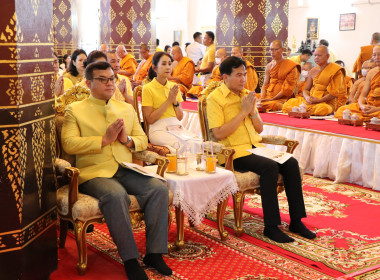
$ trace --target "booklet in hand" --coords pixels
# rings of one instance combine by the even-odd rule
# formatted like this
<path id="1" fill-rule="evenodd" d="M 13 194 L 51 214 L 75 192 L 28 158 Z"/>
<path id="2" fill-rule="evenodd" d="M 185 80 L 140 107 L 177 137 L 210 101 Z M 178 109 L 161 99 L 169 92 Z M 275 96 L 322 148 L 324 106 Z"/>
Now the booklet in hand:
<path id="1" fill-rule="evenodd" d="M 253 154 L 254 154 L 271 159 L 281 164 L 285 162 L 290 158 L 292 157 L 292 154 L 285 152 L 278 151 L 274 150 L 264 147 L 260 147 L 256 148 L 248 150 L 247 151 Z"/>

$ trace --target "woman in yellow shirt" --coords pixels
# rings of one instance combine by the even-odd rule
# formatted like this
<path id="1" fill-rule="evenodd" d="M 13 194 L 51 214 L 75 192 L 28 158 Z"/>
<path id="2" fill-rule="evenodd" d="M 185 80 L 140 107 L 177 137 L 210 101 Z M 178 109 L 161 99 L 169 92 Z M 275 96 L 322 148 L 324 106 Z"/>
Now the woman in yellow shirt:
<path id="1" fill-rule="evenodd" d="M 168 80 L 172 72 L 172 64 L 173 60 L 171 56 L 164 52 L 156 52 L 153 57 L 152 62 L 152 66 L 149 72 L 149 78 L 153 80 L 144 86 L 142 92 L 142 111 L 145 119 L 148 123 L 150 125 L 148 135 L 151 143 L 157 145 L 166 145 L 173 153 L 175 144 L 178 143 L 180 147 L 180 152 L 188 143 L 192 149 L 192 142 L 183 140 L 183 137 L 178 137 L 179 134 L 190 133 L 183 129 L 180 122 L 183 117 L 183 110 L 180 104 L 183 100 L 177 84 Z M 173 129 L 172 133 L 167 132 L 172 129 Z"/>
<path id="2" fill-rule="evenodd" d="M 87 56 L 86 52 L 82 49 L 78 49 L 73 52 L 73 53 L 71 57 L 71 61 L 69 67 L 67 71 L 63 76 L 71 80 L 74 85 L 81 81 L 83 79 L 84 75 L 85 67 L 84 62 L 86 61 L 87 57 Z"/>

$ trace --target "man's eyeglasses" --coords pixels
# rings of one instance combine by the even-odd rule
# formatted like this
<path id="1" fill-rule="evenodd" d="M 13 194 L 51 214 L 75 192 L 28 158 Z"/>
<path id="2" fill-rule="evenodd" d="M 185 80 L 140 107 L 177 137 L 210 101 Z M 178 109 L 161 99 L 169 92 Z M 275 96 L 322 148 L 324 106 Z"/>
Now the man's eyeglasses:
<path id="1" fill-rule="evenodd" d="M 278 49 L 282 49 L 280 48 L 278 48 L 274 49 L 273 48 L 268 51 L 273 52 L 280 50 Z"/>
<path id="2" fill-rule="evenodd" d="M 115 77 L 107 78 L 97 77 L 99 78 L 93 78 L 94 80 L 98 80 L 103 84 L 108 84 L 108 82 L 115 83 Z"/>

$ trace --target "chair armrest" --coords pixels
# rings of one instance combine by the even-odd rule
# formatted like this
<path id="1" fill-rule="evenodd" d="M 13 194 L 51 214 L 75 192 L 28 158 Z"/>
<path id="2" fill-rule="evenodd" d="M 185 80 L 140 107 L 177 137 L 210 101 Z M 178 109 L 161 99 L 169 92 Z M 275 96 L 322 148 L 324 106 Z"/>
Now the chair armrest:
<path id="1" fill-rule="evenodd" d="M 233 156 L 235 152 L 235 150 L 231 148 L 227 148 L 227 147 L 222 149 L 221 153 L 225 158 L 225 169 L 232 171 L 234 171 L 233 162 Z"/>
<path id="2" fill-rule="evenodd" d="M 56 158 L 55 163 L 55 169 L 57 173 L 58 171 L 59 175 L 64 175 L 66 167 L 71 167 L 71 164 L 67 161 L 63 159 L 59 158 Z"/>
<path id="3" fill-rule="evenodd" d="M 74 204 L 78 199 L 78 179 L 80 172 L 78 168 L 74 167 L 66 167 L 65 171 L 65 175 L 70 179 L 69 190 L 68 206 L 69 212 L 68 214 L 71 218 L 72 214 L 72 209 Z"/>
<path id="4" fill-rule="evenodd" d="M 264 135 L 263 134 L 261 143 L 265 144 L 280 145 L 286 146 L 287 148 L 286 152 L 291 153 L 293 153 L 296 147 L 298 146 L 299 142 L 295 140 L 288 140 L 286 137 L 278 135 Z"/>
<path id="5" fill-rule="evenodd" d="M 134 159 L 141 160 L 141 161 L 150 163 L 158 165 L 157 170 L 157 174 L 163 177 L 167 167 L 169 161 L 167 158 L 156 153 L 151 151 L 141 151 L 137 152 L 133 152 L 133 155 Z"/>

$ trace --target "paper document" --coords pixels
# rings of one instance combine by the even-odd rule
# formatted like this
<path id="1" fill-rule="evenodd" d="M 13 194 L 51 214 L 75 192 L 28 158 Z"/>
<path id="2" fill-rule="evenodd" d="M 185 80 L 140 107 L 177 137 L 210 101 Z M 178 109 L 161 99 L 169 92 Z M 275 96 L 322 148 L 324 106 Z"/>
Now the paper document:
<path id="1" fill-rule="evenodd" d="M 152 177 L 157 178 L 163 181 L 164 182 L 166 182 L 166 179 L 156 173 L 149 170 L 138 164 L 125 162 L 121 162 L 122 166 L 124 167 L 132 170 L 143 175 Z"/>
<path id="2" fill-rule="evenodd" d="M 282 152 L 274 150 L 264 147 L 258 147 L 260 148 L 256 148 L 248 150 L 247 151 L 253 154 L 254 154 L 271 159 L 281 164 L 285 162 L 290 158 L 292 157 L 292 154 L 286 152 Z"/>
<path id="3" fill-rule="evenodd" d="M 179 138 L 186 141 L 187 140 L 203 140 L 198 135 L 185 129 L 180 125 L 170 125 L 172 126 L 168 126 L 167 129 L 170 134 L 174 135 Z"/>

